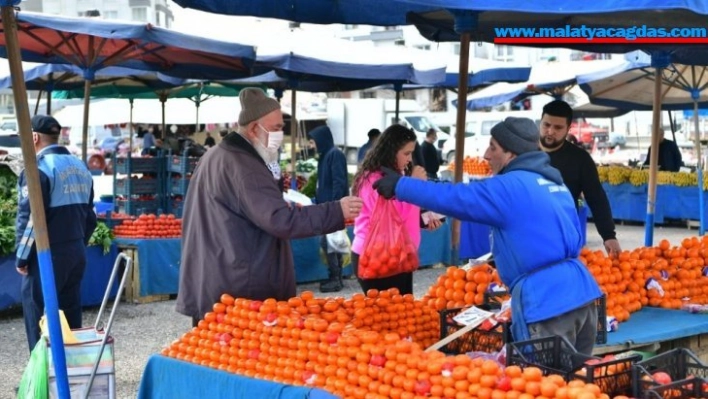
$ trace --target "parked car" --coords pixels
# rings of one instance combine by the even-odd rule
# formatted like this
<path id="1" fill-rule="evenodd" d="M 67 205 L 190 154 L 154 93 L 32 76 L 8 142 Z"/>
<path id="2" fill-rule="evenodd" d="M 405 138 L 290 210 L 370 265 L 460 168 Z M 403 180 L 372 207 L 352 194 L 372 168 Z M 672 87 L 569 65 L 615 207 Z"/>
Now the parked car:
<path id="1" fill-rule="evenodd" d="M 19 135 L 15 132 L 11 133 L 5 132 L 0 132 L 0 155 L 14 155 L 21 156 L 21 144 Z"/>

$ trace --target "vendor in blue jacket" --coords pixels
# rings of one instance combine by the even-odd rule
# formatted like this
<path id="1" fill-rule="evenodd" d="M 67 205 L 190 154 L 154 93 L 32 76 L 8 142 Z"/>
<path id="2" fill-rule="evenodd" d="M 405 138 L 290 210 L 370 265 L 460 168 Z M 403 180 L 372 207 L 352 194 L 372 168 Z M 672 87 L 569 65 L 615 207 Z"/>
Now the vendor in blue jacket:
<path id="1" fill-rule="evenodd" d="M 385 198 L 393 198 L 462 220 L 475 222 L 491 226 L 492 251 L 501 280 L 512 292 L 512 331 L 514 340 L 518 341 L 556 335 L 564 337 L 581 353 L 591 355 L 597 333 L 597 312 L 594 301 L 602 295 L 597 283 L 587 269 L 578 259 L 582 244 L 580 223 L 572 196 L 563 182 L 560 172 L 551 166 L 549 156 L 539 149 L 539 130 L 531 119 L 510 117 L 492 127 L 490 143 L 483 157 L 489 162 L 494 177 L 474 184 L 451 184 L 428 182 L 405 177 L 391 171 L 373 185 Z"/>

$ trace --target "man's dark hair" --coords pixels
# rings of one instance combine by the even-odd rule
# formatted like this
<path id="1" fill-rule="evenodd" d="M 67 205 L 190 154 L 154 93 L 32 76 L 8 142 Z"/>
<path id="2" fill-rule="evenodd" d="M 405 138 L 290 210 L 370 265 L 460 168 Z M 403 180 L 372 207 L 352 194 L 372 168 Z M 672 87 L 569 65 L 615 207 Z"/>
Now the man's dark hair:
<path id="1" fill-rule="evenodd" d="M 573 118 L 573 111 L 569 104 L 564 101 L 560 100 L 554 100 L 543 107 L 542 117 L 546 114 L 556 117 L 562 117 L 566 118 L 569 127 Z"/>
<path id="2" fill-rule="evenodd" d="M 433 135 L 437 134 L 437 132 L 434 128 L 430 128 L 427 132 L 426 134 L 426 138 L 429 137 L 433 136 Z"/>
<path id="3" fill-rule="evenodd" d="M 369 139 L 373 139 L 381 135 L 381 131 L 378 129 L 374 129 L 376 128 L 369 130 L 368 134 L 367 134 Z"/>

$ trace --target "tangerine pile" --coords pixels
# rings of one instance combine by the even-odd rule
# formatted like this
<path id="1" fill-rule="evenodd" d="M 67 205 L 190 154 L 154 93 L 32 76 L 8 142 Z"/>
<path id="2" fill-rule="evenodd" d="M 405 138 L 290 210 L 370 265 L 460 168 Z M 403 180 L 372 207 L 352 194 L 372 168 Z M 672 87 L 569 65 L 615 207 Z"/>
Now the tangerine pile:
<path id="1" fill-rule="evenodd" d="M 502 367 L 493 360 L 473 359 L 466 355 L 447 357 L 440 351 L 423 351 L 424 347 L 435 340 L 436 334 L 434 312 L 422 303 L 391 289 L 383 292 L 372 291 L 348 300 L 340 298 L 316 299 L 310 291 L 285 301 L 254 301 L 222 295 L 221 299 L 197 326 L 162 351 L 164 355 L 201 365 L 246 376 L 294 385 L 319 387 L 341 397 L 362 399 L 473 398 L 489 399 L 498 398 L 530 399 L 539 397 L 552 398 L 609 399 L 597 385 L 576 381 L 566 383 L 560 375 L 544 376 L 539 368 Z M 373 330 L 376 317 L 388 314 L 389 330 Z M 411 335 L 406 319 L 415 321 L 418 326 Z M 396 329 L 389 328 L 395 315 L 400 326 Z M 335 318 L 330 321 L 322 317 L 326 312 Z M 367 309 L 377 309 L 372 315 Z"/>
<path id="2" fill-rule="evenodd" d="M 674 246 L 666 239 L 661 240 L 657 247 L 642 247 L 629 251 L 624 251 L 615 259 L 608 258 L 602 251 L 591 251 L 585 248 L 581 253 L 581 261 L 586 264 L 603 291 L 607 294 L 607 313 L 614 316 L 620 321 L 626 321 L 631 313 L 638 311 L 643 306 L 660 307 L 670 309 L 680 309 L 684 303 L 708 304 L 708 277 L 703 276 L 703 268 L 708 262 L 708 236 L 684 238 L 679 246 Z"/>
<path id="3" fill-rule="evenodd" d="M 114 232 L 116 237 L 139 238 L 180 238 L 182 233 L 181 219 L 177 219 L 174 214 L 161 214 L 159 217 L 154 214 L 143 214 L 134 220 L 130 219 L 124 219 L 122 223 L 114 227 Z"/>
<path id="4" fill-rule="evenodd" d="M 435 284 L 432 285 L 422 300 L 435 310 L 452 309 L 473 305 L 481 305 L 485 303 L 485 293 L 491 293 L 494 286 L 501 286 L 501 282 L 498 275 L 497 271 L 487 264 L 483 264 L 472 267 L 468 270 L 464 270 L 455 266 L 448 267 L 445 273 L 439 277 Z"/>
<path id="5" fill-rule="evenodd" d="M 491 175 L 491 169 L 488 162 L 484 158 L 465 156 L 463 163 L 463 172 L 469 175 L 482 176 L 487 176 Z M 448 167 L 448 170 L 454 171 L 454 162 L 451 162 Z"/>

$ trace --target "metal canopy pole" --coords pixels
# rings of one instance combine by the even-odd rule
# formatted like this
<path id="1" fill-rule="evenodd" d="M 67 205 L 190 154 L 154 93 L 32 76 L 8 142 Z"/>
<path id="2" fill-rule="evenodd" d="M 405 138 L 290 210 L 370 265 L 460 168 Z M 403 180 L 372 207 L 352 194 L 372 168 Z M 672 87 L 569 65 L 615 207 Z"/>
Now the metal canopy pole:
<path id="1" fill-rule="evenodd" d="M 39 172 L 33 144 L 28 102 L 21 61 L 21 56 L 14 8 L 9 1 L 4 0 L 1 9 L 8 60 L 11 73 L 12 87 L 14 98 L 23 158 L 25 162 L 25 178 L 27 183 L 31 210 L 31 220 L 33 225 L 46 315 L 49 327 L 50 346 L 55 370 L 58 396 L 62 399 L 69 399 L 70 395 L 65 355 L 51 255 L 42 193 L 39 181 Z"/>

